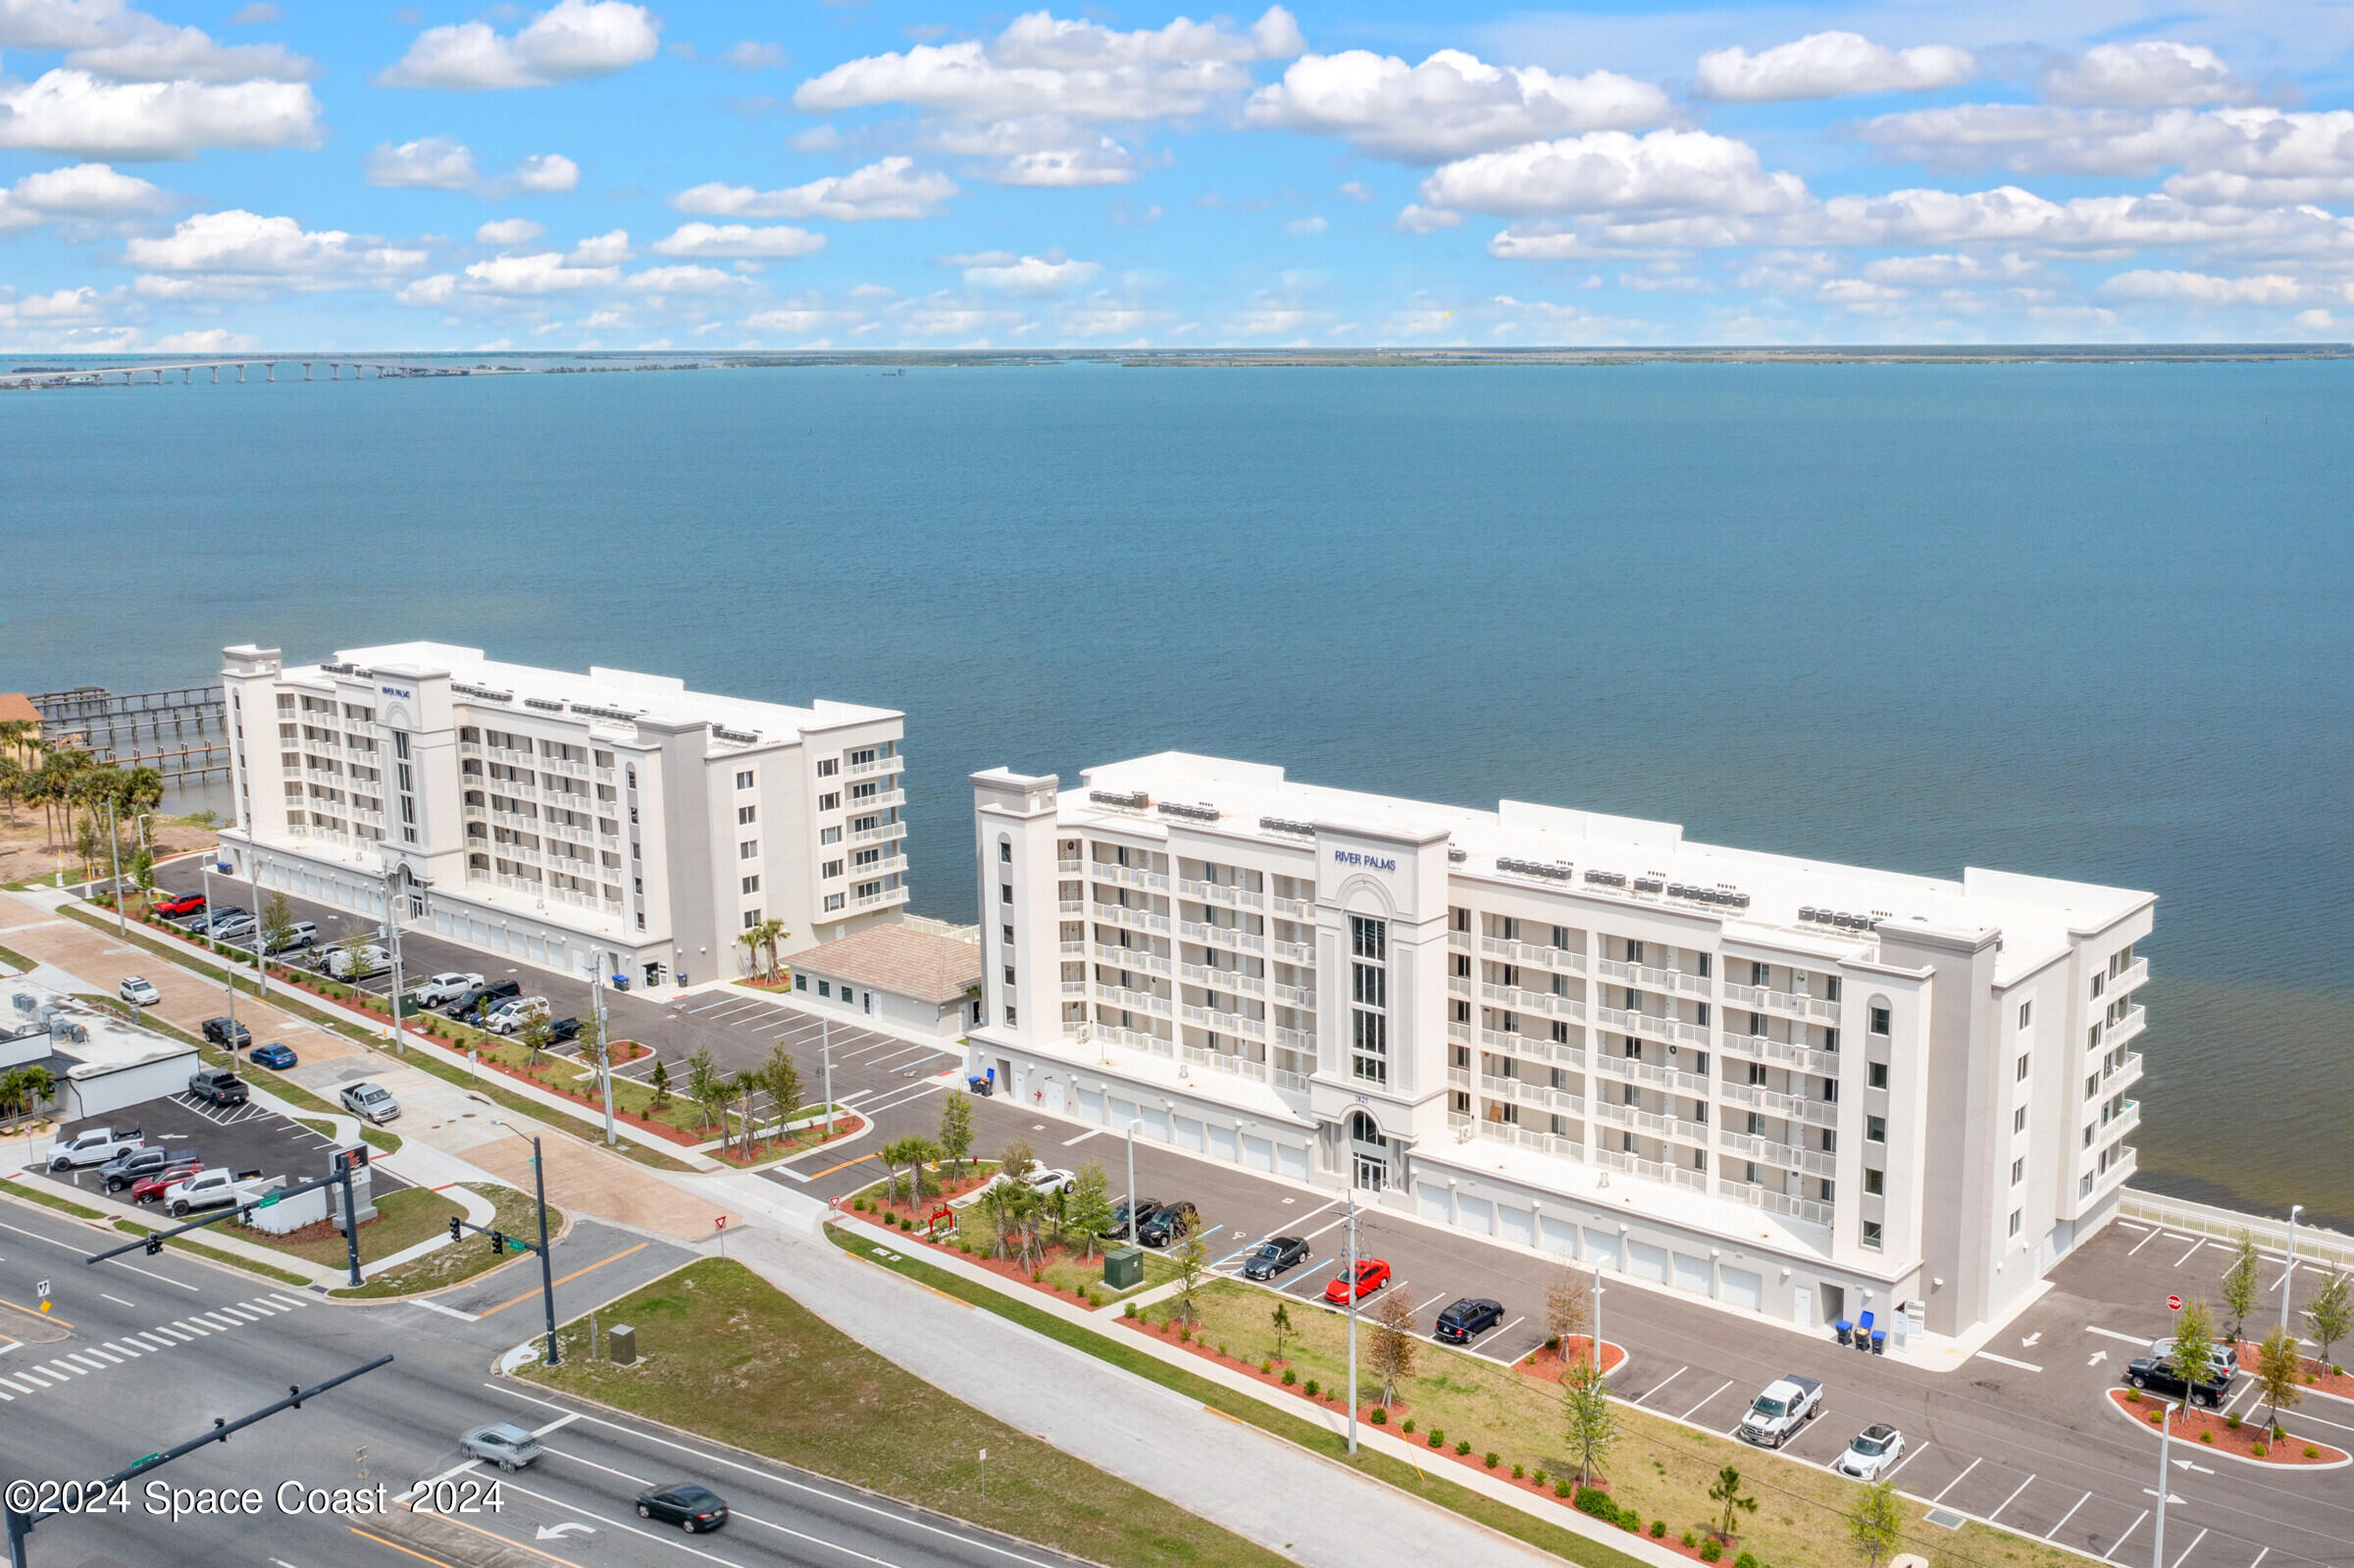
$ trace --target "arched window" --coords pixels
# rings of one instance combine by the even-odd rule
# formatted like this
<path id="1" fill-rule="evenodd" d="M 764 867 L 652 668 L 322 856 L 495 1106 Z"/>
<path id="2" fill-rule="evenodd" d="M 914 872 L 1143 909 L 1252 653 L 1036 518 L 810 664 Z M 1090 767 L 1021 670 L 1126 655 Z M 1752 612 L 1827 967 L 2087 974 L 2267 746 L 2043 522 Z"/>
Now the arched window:
<path id="1" fill-rule="evenodd" d="M 1386 1142 L 1377 1124 L 1369 1113 L 1360 1110 L 1352 1113 L 1349 1125 L 1351 1138 L 1356 1142 L 1375 1147 L 1386 1147 Z"/>

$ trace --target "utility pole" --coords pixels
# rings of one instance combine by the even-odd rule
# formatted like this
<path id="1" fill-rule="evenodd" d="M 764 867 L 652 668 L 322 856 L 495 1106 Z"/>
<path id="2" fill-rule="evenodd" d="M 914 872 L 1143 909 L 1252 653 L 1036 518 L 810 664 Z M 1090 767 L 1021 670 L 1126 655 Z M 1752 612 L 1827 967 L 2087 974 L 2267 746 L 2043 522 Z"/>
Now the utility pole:
<path id="1" fill-rule="evenodd" d="M 114 900 L 118 921 L 119 935 L 127 938 L 127 924 L 124 912 L 124 896 L 115 800 L 110 796 L 108 800 L 110 839 L 114 881 Z"/>
<path id="2" fill-rule="evenodd" d="M 612 1043 L 609 1037 L 604 990 L 608 954 L 601 948 L 591 954 L 596 969 L 591 981 L 598 1053 L 598 1062 L 602 1092 L 604 1140 L 609 1148 L 617 1143 L 612 1084 Z"/>
<path id="3" fill-rule="evenodd" d="M 2292 1205 L 2288 1218 L 2286 1252 L 2286 1264 L 2281 1285 L 2280 1327 L 2284 1332 L 2288 1329 L 2291 1290 L 2296 1259 L 2295 1248 L 2297 1220 L 2302 1210 L 2302 1205 Z"/>
<path id="4" fill-rule="evenodd" d="M 265 946 L 267 940 L 258 874 L 259 856 L 257 845 L 258 835 L 249 821 L 246 850 L 255 923 L 254 945 L 258 993 L 264 999 L 268 999 Z"/>
<path id="5" fill-rule="evenodd" d="M 225 964 L 223 974 L 228 994 L 227 1015 L 230 1028 L 227 1047 L 233 1062 L 235 1055 L 237 1032 L 234 1002 L 234 967 Z M 208 945 L 212 942 L 210 928 L 216 909 L 210 884 L 211 866 L 207 865 L 201 871 L 205 891 L 205 913 Z"/>
<path id="6" fill-rule="evenodd" d="M 1134 1139 L 1137 1127 L 1141 1125 L 1141 1120 L 1131 1120 L 1126 1132 L 1127 1149 L 1127 1173 L 1128 1243 L 1132 1248 L 1138 1245 L 1138 1210 L 1140 1201 L 1137 1192 L 1135 1172 Z"/>
<path id="7" fill-rule="evenodd" d="M 1357 1255 L 1357 1224 L 1353 1172 L 1348 1191 L 1347 1263 L 1344 1279 L 1348 1282 L 1349 1307 L 1348 1368 L 1349 1409 L 1347 1439 L 1347 1451 L 1353 1455 L 1357 1451 L 1357 1329 L 1358 1307 Z"/>
<path id="8" fill-rule="evenodd" d="M 835 1126 L 835 1107 L 831 1087 L 830 1022 L 821 1018 L 821 1057 L 823 1065 L 822 1092 L 825 1100 L 827 1121 L 825 1137 L 830 1137 Z"/>

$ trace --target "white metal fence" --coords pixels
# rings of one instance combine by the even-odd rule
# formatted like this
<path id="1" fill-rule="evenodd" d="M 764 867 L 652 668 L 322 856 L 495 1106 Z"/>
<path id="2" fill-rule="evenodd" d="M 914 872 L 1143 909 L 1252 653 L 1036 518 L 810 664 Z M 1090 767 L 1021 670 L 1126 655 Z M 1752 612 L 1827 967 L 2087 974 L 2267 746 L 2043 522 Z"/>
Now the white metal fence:
<path id="1" fill-rule="evenodd" d="M 2232 1240 L 2245 1231 L 2263 1251 L 2283 1256 L 2288 1240 L 2288 1222 L 2140 1191 L 2129 1187 L 2120 1190 L 2117 1212 L 2119 1217 L 2193 1235 Z M 2296 1255 L 2300 1263 L 2319 1262 L 2354 1272 L 2354 1237 L 2301 1222 L 2295 1229 Z"/>

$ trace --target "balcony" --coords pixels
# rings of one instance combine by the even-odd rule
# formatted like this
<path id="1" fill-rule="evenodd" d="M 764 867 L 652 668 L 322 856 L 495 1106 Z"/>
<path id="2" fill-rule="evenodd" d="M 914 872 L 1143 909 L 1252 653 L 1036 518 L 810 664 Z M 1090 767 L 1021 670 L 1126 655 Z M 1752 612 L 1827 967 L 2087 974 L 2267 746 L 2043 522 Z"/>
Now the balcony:
<path id="1" fill-rule="evenodd" d="M 904 760 L 903 755 L 895 754 L 881 757 L 869 762 L 847 763 L 843 767 L 843 777 L 852 779 L 871 776 L 902 769 Z"/>
<path id="2" fill-rule="evenodd" d="M 1822 1151 L 1719 1128 L 1714 1138 L 1719 1148 L 1739 1154 L 1746 1159 L 1763 1161 L 1780 1168 L 1827 1178 L 1835 1175 L 1835 1161 Z"/>
<path id="3" fill-rule="evenodd" d="M 2103 1127 L 2099 1136 L 2105 1140 L 2120 1137 L 2129 1132 L 2139 1124 L 2140 1116 L 2138 1100 L 2126 1100 L 2115 1116 L 2111 1117 Z"/>
<path id="4" fill-rule="evenodd" d="M 2104 1093 L 2115 1093 L 2130 1087 L 2141 1080 L 2143 1069 L 2143 1056 L 2138 1053 L 2128 1053 L 2120 1065 L 2104 1073 L 2101 1088 Z"/>
<path id="5" fill-rule="evenodd" d="M 1714 983 L 1712 978 L 1678 971 L 1672 973 L 1674 987 L 1677 991 L 1705 998 L 1714 995 Z"/>
<path id="6" fill-rule="evenodd" d="M 1719 1045 L 1724 1051 L 1804 1070 L 1825 1077 L 1837 1077 L 1840 1070 L 1840 1057 L 1836 1054 L 1757 1036 L 1736 1033 L 1728 1030 L 1720 1035 Z"/>
<path id="7" fill-rule="evenodd" d="M 1511 1098 L 1520 1081 L 1482 1073 L 1479 1080 L 1482 1090 L 1492 1096 L 1508 1099 Z"/>
<path id="8" fill-rule="evenodd" d="M 1180 879 L 1176 885 L 1179 895 L 1204 903 L 1255 909 L 1264 907 L 1265 899 L 1261 893 L 1231 885 L 1208 883 Z"/>
<path id="9" fill-rule="evenodd" d="M 1266 993 L 1264 979 L 1235 970 L 1214 968 L 1191 964 L 1180 964 L 1179 973 L 1184 980 L 1209 989 L 1258 995 Z"/>
<path id="10" fill-rule="evenodd" d="M 1275 914 L 1298 921 L 1311 921 L 1314 917 L 1314 905 L 1312 901 L 1276 896 L 1270 901 Z"/>
<path id="11" fill-rule="evenodd" d="M 2107 982 L 2106 994 L 2111 999 L 2130 991 L 2146 982 L 2149 972 L 2148 959 L 2142 958 L 2137 960 L 2115 978 Z"/>
<path id="12" fill-rule="evenodd" d="M 1066 998 L 1085 999 L 1088 993 L 1088 982 L 1083 979 L 1079 980 L 1064 979 L 1060 983 L 1060 994 Z"/>
<path id="13" fill-rule="evenodd" d="M 1265 938 L 1259 935 L 1242 931 L 1236 928 L 1181 921 L 1175 927 L 1181 939 L 1233 951 L 1261 952 L 1265 951 Z"/>
<path id="14" fill-rule="evenodd" d="M 1091 1041 L 1100 1044 L 1107 1043 L 1163 1056 L 1171 1056 L 1174 1052 L 1174 1042 L 1164 1037 L 1146 1032 L 1098 1023 L 1092 1026 Z"/>
<path id="15" fill-rule="evenodd" d="M 1473 940 L 1469 933 L 1450 928 L 1447 934 L 1447 943 L 1451 950 L 1467 953 L 1473 950 Z M 1487 945 L 1492 948 L 1502 944 L 1491 941 Z"/>
<path id="16" fill-rule="evenodd" d="M 1583 1162 L 1585 1155 L 1584 1146 L 1573 1139 L 1508 1123 L 1483 1121 L 1478 1123 L 1475 1130 L 1480 1138 L 1535 1150 L 1567 1159 Z"/>
<path id="17" fill-rule="evenodd" d="M 1484 953 L 1510 961 L 1581 974 L 1586 971 L 1586 957 L 1583 950 L 1537 945 L 1508 938 L 1482 937 L 1481 949 Z"/>
<path id="18" fill-rule="evenodd" d="M 1313 942 L 1301 943 L 1278 940 L 1271 943 L 1271 949 L 1278 958 L 1297 964 L 1313 966 L 1317 958 Z"/>
<path id="19" fill-rule="evenodd" d="M 1455 1087 L 1468 1089 L 1472 1084 L 1472 1074 L 1468 1068 L 1449 1067 L 1447 1071 L 1448 1083 Z"/>
<path id="20" fill-rule="evenodd" d="M 854 830 L 846 835 L 851 843 L 881 842 L 903 838 L 908 831 L 905 822 L 891 822 L 869 829 Z"/>
<path id="21" fill-rule="evenodd" d="M 1317 1041 L 1312 1034 L 1278 1026 L 1272 1032 L 1276 1044 L 1295 1051 L 1311 1055 L 1317 1050 Z"/>
<path id="22" fill-rule="evenodd" d="M 457 747 L 459 754 L 464 757 L 482 757 L 485 753 L 481 743 L 460 740 Z"/>
<path id="23" fill-rule="evenodd" d="M 1171 998 L 1100 983 L 1093 986 L 1093 995 L 1098 1002 L 1121 1008 L 1127 1011 L 1170 1016 L 1173 1006 Z"/>
<path id="24" fill-rule="evenodd" d="M 1268 1079 L 1268 1064 L 1238 1054 L 1213 1051 L 1203 1047 L 1185 1045 L 1181 1047 L 1184 1060 L 1193 1065 L 1205 1067 L 1215 1071 L 1264 1082 Z"/>
<path id="25" fill-rule="evenodd" d="M 1141 949 L 1119 946 L 1098 942 L 1092 945 L 1092 955 L 1098 962 L 1134 972 L 1157 974 L 1164 976 L 1171 974 L 1171 960 L 1166 956 Z M 1065 951 L 1080 944 L 1063 943 Z"/>
<path id="26" fill-rule="evenodd" d="M 1076 859 L 1063 859 L 1056 862 L 1057 873 L 1063 875 L 1078 875 L 1086 870 L 1086 862 Z"/>
<path id="27" fill-rule="evenodd" d="M 2131 1175 L 2137 1164 L 2137 1153 L 2132 1147 L 2120 1147 L 2110 1163 L 2108 1171 L 2099 1177 L 2099 1185 L 2109 1186 L 2121 1183 Z"/>
<path id="28" fill-rule="evenodd" d="M 1283 1069 L 1277 1067 L 1270 1076 L 1275 1087 L 1301 1093 L 1307 1093 L 1309 1087 L 1309 1082 L 1306 1075 Z"/>
<path id="29" fill-rule="evenodd" d="M 1169 887 L 1169 879 L 1165 874 L 1151 872 L 1143 868 L 1092 861 L 1089 868 L 1090 875 L 1099 881 L 1157 891 L 1166 891 Z"/>
<path id="30" fill-rule="evenodd" d="M 1833 1209 L 1829 1204 L 1796 1198 L 1768 1190 L 1762 1186 L 1719 1179 L 1715 1185 L 1716 1194 L 1762 1208 L 1768 1212 L 1825 1227 L 1832 1225 Z"/>
<path id="31" fill-rule="evenodd" d="M 904 885 L 899 885 L 869 894 L 855 896 L 850 900 L 849 907 L 854 910 L 871 909 L 905 903 L 909 896 L 909 888 Z"/>
<path id="32" fill-rule="evenodd" d="M 1318 999 L 1313 988 L 1278 984 L 1271 986 L 1271 994 L 1279 1001 L 1296 1007 L 1313 1010 Z"/>
<path id="33" fill-rule="evenodd" d="M 2122 1020 L 2105 1032 L 2101 1044 L 2104 1050 L 2114 1050 L 2138 1037 L 2146 1027 L 2146 1007 L 2137 1005 L 2130 1008 Z"/>
<path id="34" fill-rule="evenodd" d="M 1266 1021 L 1229 1011 L 1186 1004 L 1177 1010 L 1184 1022 L 1229 1034 L 1263 1037 L 1267 1029 Z M 1160 1010 L 1165 1011 L 1168 1003 L 1161 1001 Z"/>
<path id="35" fill-rule="evenodd" d="M 1135 931 L 1167 933 L 1171 926 L 1170 917 L 1128 906 L 1096 903 L 1091 907 L 1094 918 L 1100 922 L 1106 922 Z"/>

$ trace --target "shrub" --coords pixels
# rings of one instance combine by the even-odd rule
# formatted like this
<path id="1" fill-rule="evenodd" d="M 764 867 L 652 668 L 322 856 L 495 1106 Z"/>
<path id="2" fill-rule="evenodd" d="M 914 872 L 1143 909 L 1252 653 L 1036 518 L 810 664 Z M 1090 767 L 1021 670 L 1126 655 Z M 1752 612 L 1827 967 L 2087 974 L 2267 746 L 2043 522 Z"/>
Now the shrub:
<path id="1" fill-rule="evenodd" d="M 1272 1371 L 1272 1358 L 1262 1358 L 1259 1369 L 1262 1375 L 1270 1375 Z"/>
<path id="2" fill-rule="evenodd" d="M 1296 1371 L 1287 1367 L 1282 1376 L 1282 1385 L 1288 1388 L 1296 1386 L 1298 1379 Z"/>
<path id="3" fill-rule="evenodd" d="M 1304 1392 L 1309 1397 L 1314 1398 L 1319 1396 L 1319 1382 L 1314 1379 L 1308 1379 L 1305 1385 Z"/>
<path id="4" fill-rule="evenodd" d="M 2320 1455 L 2320 1450 L 2318 1446 L 2308 1443 L 2303 1450 L 2303 1456 L 2307 1459 L 2318 1459 Z"/>
<path id="5" fill-rule="evenodd" d="M 2226 1417 L 2226 1426 L 2233 1431 L 2238 1431 L 2242 1423 L 2242 1417 L 2237 1413 L 2232 1413 Z"/>
<path id="6" fill-rule="evenodd" d="M 1226 1345 L 1222 1341 L 1217 1347 L 1217 1353 L 1222 1357 L 1227 1357 L 1229 1353 Z"/>
<path id="7" fill-rule="evenodd" d="M 2138 1403 L 2141 1399 L 2141 1392 L 2137 1390 L 2127 1390 L 2124 1396 L 2127 1402 Z"/>
<path id="8" fill-rule="evenodd" d="M 2151 1411 L 2148 1417 L 2149 1423 L 2153 1425 L 2163 1425 L 2163 1411 Z"/>
<path id="9" fill-rule="evenodd" d="M 1096 1290 L 1090 1290 L 1085 1293 L 1090 1309 L 1100 1309 L 1103 1304 L 1103 1298 L 1100 1292 Z"/>
<path id="10" fill-rule="evenodd" d="M 1134 1300 L 1125 1304 L 1124 1317 L 1132 1320 L 1140 1316 L 1138 1307 Z"/>
<path id="11" fill-rule="evenodd" d="M 1519 1463 L 1515 1463 L 1512 1467 L 1512 1474 L 1514 1479 L 1519 1480 L 1524 1478 L 1524 1469 L 1523 1465 Z"/>
<path id="12" fill-rule="evenodd" d="M 1700 1548 L 1701 1559 L 1705 1562 L 1716 1563 L 1722 1556 L 1722 1545 L 1716 1541 L 1712 1539 L 1705 1542 Z"/>
<path id="13" fill-rule="evenodd" d="M 1427 1445 L 1434 1449 L 1443 1447 L 1445 1442 L 1443 1432 L 1438 1429 L 1432 1429 L 1429 1433 L 1427 1439 Z"/>
<path id="14" fill-rule="evenodd" d="M 2275 1442 L 2284 1441 L 2287 1435 L 2283 1426 L 2275 1423 L 2270 1430 L 2271 1439 Z"/>
<path id="15" fill-rule="evenodd" d="M 1738 1555 L 1735 1562 L 1735 1568 L 1765 1568 L 1752 1550 L 1744 1549 Z"/>
<path id="16" fill-rule="evenodd" d="M 1558 1351 L 1561 1347 L 1561 1336 L 1550 1336 L 1545 1342 L 1545 1348 Z"/>
<path id="17" fill-rule="evenodd" d="M 1370 1423 L 1377 1426 L 1386 1425 L 1387 1419 L 1386 1409 L 1380 1406 L 1375 1406 L 1371 1411 L 1369 1417 Z"/>
<path id="18" fill-rule="evenodd" d="M 2212 1445 L 2214 1441 L 2212 1430 L 2200 1432 L 2199 1440 L 2202 1443 Z"/>
<path id="19" fill-rule="evenodd" d="M 1681 1537 L 1681 1544 L 1688 1549 L 1695 1548 L 1697 1544 L 1697 1538 L 1694 1532 L 1687 1530 Z"/>
<path id="20" fill-rule="evenodd" d="M 1575 1491 L 1573 1504 L 1578 1510 L 1607 1523 L 1616 1523 L 1618 1510 L 1616 1503 L 1599 1489 L 1585 1488 Z"/>
<path id="21" fill-rule="evenodd" d="M 2340 1376 L 2344 1375 L 2344 1367 L 2340 1364 L 2332 1363 L 2330 1367 L 2330 1371 L 2333 1376 Z"/>
<path id="22" fill-rule="evenodd" d="M 1410 1416 L 1403 1423 L 1402 1432 L 1407 1435 L 1413 1434 L 1416 1429 L 1416 1422 Z"/>
<path id="23" fill-rule="evenodd" d="M 2268 1446 L 2263 1441 L 2257 1441 L 2252 1447 L 2253 1457 L 2264 1458 L 2268 1453 Z"/>
<path id="24" fill-rule="evenodd" d="M 1664 1519 L 1655 1519 L 1652 1523 L 1649 1532 L 1652 1538 L 1656 1540 L 1665 1539 L 1667 1527 Z"/>
<path id="25" fill-rule="evenodd" d="M 1455 1451 L 1458 1456 L 1467 1456 L 1472 1448 L 1467 1440 L 1461 1440 L 1456 1444 Z"/>
<path id="26" fill-rule="evenodd" d="M 1540 1488 L 1547 1484 L 1547 1473 L 1544 1469 L 1540 1468 L 1533 1472 L 1532 1480 Z"/>

